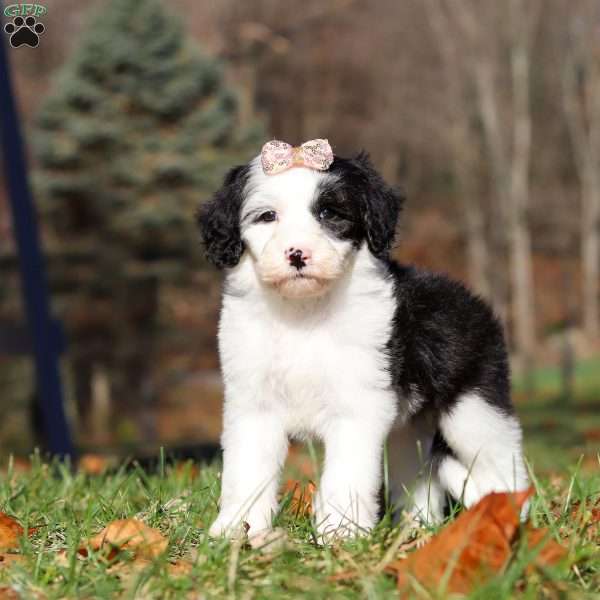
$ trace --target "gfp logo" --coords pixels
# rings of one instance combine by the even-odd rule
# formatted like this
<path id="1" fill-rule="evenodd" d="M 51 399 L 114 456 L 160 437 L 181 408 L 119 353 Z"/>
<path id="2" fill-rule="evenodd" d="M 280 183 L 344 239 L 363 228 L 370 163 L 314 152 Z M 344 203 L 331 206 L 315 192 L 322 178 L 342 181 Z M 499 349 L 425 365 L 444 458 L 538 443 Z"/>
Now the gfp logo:
<path id="1" fill-rule="evenodd" d="M 39 36 L 43 34 L 45 30 L 44 25 L 37 20 L 48 12 L 45 6 L 37 4 L 28 4 L 14 4 L 6 6 L 4 10 L 4 16 L 14 19 L 5 25 L 4 30 L 10 37 L 10 42 L 11 46 L 16 48 L 25 45 L 33 48 L 38 46 L 39 42 Z"/>

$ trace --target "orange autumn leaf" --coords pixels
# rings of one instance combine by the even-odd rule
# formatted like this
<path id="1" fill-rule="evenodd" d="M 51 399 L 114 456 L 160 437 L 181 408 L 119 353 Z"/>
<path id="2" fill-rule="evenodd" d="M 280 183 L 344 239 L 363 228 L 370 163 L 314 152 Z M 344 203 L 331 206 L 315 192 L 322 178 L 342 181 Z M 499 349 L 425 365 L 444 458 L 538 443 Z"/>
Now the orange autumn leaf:
<path id="1" fill-rule="evenodd" d="M 200 473 L 200 468 L 195 464 L 191 461 L 179 461 L 176 465 L 174 469 L 174 474 L 178 479 L 182 479 L 189 478 L 190 481 L 195 481 Z"/>
<path id="2" fill-rule="evenodd" d="M 22 597 L 12 588 L 8 587 L 0 586 L 0 600 L 18 600 Z"/>
<path id="3" fill-rule="evenodd" d="M 20 538 L 24 535 L 24 528 L 14 519 L 4 513 L 0 512 L 0 550 L 6 550 L 18 547 Z"/>
<path id="4" fill-rule="evenodd" d="M 113 558 L 120 550 L 128 550 L 133 552 L 137 558 L 152 560 L 165 552 L 169 542 L 158 530 L 154 529 L 135 519 L 115 520 L 99 533 L 88 541 L 87 546 L 96 551 L 107 549 L 109 558 Z M 81 547 L 79 553 L 87 556 L 87 547 Z"/>
<path id="5" fill-rule="evenodd" d="M 312 480 L 317 478 L 317 474 L 314 462 L 301 444 L 292 444 L 289 449 L 287 460 L 287 465 L 293 470 L 293 475 L 303 477 L 307 479 Z"/>
<path id="6" fill-rule="evenodd" d="M 11 564 L 23 562 L 25 558 L 22 554 L 4 553 L 0 553 L 0 568 L 10 566 Z"/>
<path id="7" fill-rule="evenodd" d="M 535 529 L 529 524 L 525 530 L 527 547 L 531 550 L 535 550 L 537 553 L 534 562 L 527 567 L 527 571 L 530 572 L 536 567 L 542 567 L 554 565 L 563 560 L 568 554 L 567 549 L 552 538 L 548 528 Z"/>
<path id="8" fill-rule="evenodd" d="M 98 454 L 87 453 L 81 456 L 78 462 L 78 470 L 88 475 L 100 475 L 113 466 L 114 466 L 115 462 L 114 458 Z"/>
<path id="9" fill-rule="evenodd" d="M 283 494 L 291 494 L 290 510 L 296 517 L 305 517 L 311 515 L 313 511 L 313 506 L 312 506 L 314 494 L 316 490 L 316 485 L 310 480 L 305 486 L 296 480 L 291 479 L 286 481 L 283 487 Z"/>
<path id="10" fill-rule="evenodd" d="M 418 580 L 422 585 L 434 589 L 444 585 L 446 593 L 467 593 L 478 583 L 501 570 L 505 565 L 511 553 L 511 544 L 518 530 L 520 522 L 520 510 L 531 493 L 529 490 L 517 493 L 492 493 L 486 496 L 472 508 L 460 514 L 458 518 L 444 529 L 427 544 L 412 554 L 407 559 L 394 562 L 387 566 L 387 571 L 396 574 L 399 588 L 403 589 L 408 583 L 411 576 Z"/>

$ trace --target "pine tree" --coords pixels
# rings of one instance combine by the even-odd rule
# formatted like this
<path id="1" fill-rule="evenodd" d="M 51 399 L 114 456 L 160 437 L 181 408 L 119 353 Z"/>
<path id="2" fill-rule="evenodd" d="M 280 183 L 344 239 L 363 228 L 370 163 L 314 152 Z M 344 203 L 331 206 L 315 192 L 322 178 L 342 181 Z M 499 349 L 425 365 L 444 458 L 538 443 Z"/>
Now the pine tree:
<path id="1" fill-rule="evenodd" d="M 170 311 L 161 305 L 161 288 L 168 284 L 187 285 L 202 255 L 193 217 L 200 200 L 216 188 L 225 168 L 248 157 L 262 133 L 259 125 L 241 133 L 237 124 L 236 96 L 224 82 L 221 65 L 215 59 L 202 53 L 185 34 L 180 21 L 166 10 L 160 0 L 112 0 L 93 19 L 59 75 L 40 112 L 33 138 L 37 167 L 34 180 L 48 236 L 49 248 L 64 259 L 52 271 L 59 301 L 57 305 L 68 326 L 77 400 L 82 416 L 86 419 L 95 364 L 110 374 L 114 398 L 136 407 L 149 379 L 152 350 L 160 336 L 173 326 L 168 319 L 161 323 L 157 315 Z"/>
<path id="2" fill-rule="evenodd" d="M 224 85 L 220 65 L 213 58 L 203 55 L 186 36 L 178 19 L 167 12 L 159 0 L 113 0 L 93 21 L 58 78 L 53 92 L 44 104 L 39 117 L 35 143 L 39 167 L 36 183 L 48 221 L 63 240 L 73 243 L 89 241 L 93 248 L 108 247 L 119 265 L 133 258 L 144 260 L 176 256 L 189 257 L 197 243 L 191 216 L 203 193 L 215 187 L 224 167 L 246 153 L 244 143 L 253 132 L 240 133 L 236 125 L 236 96 Z"/>

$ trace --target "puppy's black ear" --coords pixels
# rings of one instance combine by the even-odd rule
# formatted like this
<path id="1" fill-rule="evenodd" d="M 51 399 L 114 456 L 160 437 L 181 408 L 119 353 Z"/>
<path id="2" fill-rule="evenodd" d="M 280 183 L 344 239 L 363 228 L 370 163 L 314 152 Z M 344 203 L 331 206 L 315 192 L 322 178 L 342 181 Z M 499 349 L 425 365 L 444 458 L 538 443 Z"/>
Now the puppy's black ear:
<path id="1" fill-rule="evenodd" d="M 383 258 L 387 257 L 394 241 L 398 219 L 404 200 L 402 193 L 398 189 L 388 185 L 374 168 L 367 153 L 362 152 L 353 160 L 361 171 L 364 187 L 361 208 L 367 243 L 372 254 L 378 258 Z"/>
<path id="2" fill-rule="evenodd" d="M 197 215 L 197 220 L 205 247 L 207 259 L 219 269 L 233 267 L 237 265 L 244 250 L 244 244 L 241 238 L 240 225 L 240 211 L 243 199 L 244 188 L 249 172 L 248 166 L 244 165 L 232 168 L 225 177 L 223 187 L 216 192 L 212 198 L 201 206 Z"/>

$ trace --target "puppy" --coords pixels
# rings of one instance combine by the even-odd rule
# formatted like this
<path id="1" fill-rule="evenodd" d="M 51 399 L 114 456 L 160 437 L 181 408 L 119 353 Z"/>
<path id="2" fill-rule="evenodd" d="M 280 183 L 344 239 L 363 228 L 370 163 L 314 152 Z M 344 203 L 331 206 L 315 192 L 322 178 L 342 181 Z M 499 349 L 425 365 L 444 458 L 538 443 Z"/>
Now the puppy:
<path id="1" fill-rule="evenodd" d="M 209 531 L 211 535 L 229 534 L 245 521 L 253 534 L 270 528 L 277 505 L 278 477 L 286 456 L 289 438 L 316 437 L 325 443 L 325 464 L 315 503 L 315 523 L 321 536 L 350 535 L 370 530 L 377 521 L 384 446 L 388 442 L 388 477 L 392 504 L 425 524 L 442 519 L 446 493 L 469 507 L 491 491 L 523 490 L 529 485 L 522 455 L 522 432 L 510 399 L 508 358 L 502 328 L 489 306 L 456 281 L 390 260 L 403 197 L 380 177 L 364 152 L 353 158 L 334 157 L 326 140 L 313 140 L 296 149 L 282 142 L 266 143 L 261 156 L 228 172 L 222 188 L 201 207 L 198 219 L 208 259 L 226 273 L 219 329 L 219 350 L 225 389 L 222 488 L 219 514 Z"/>

